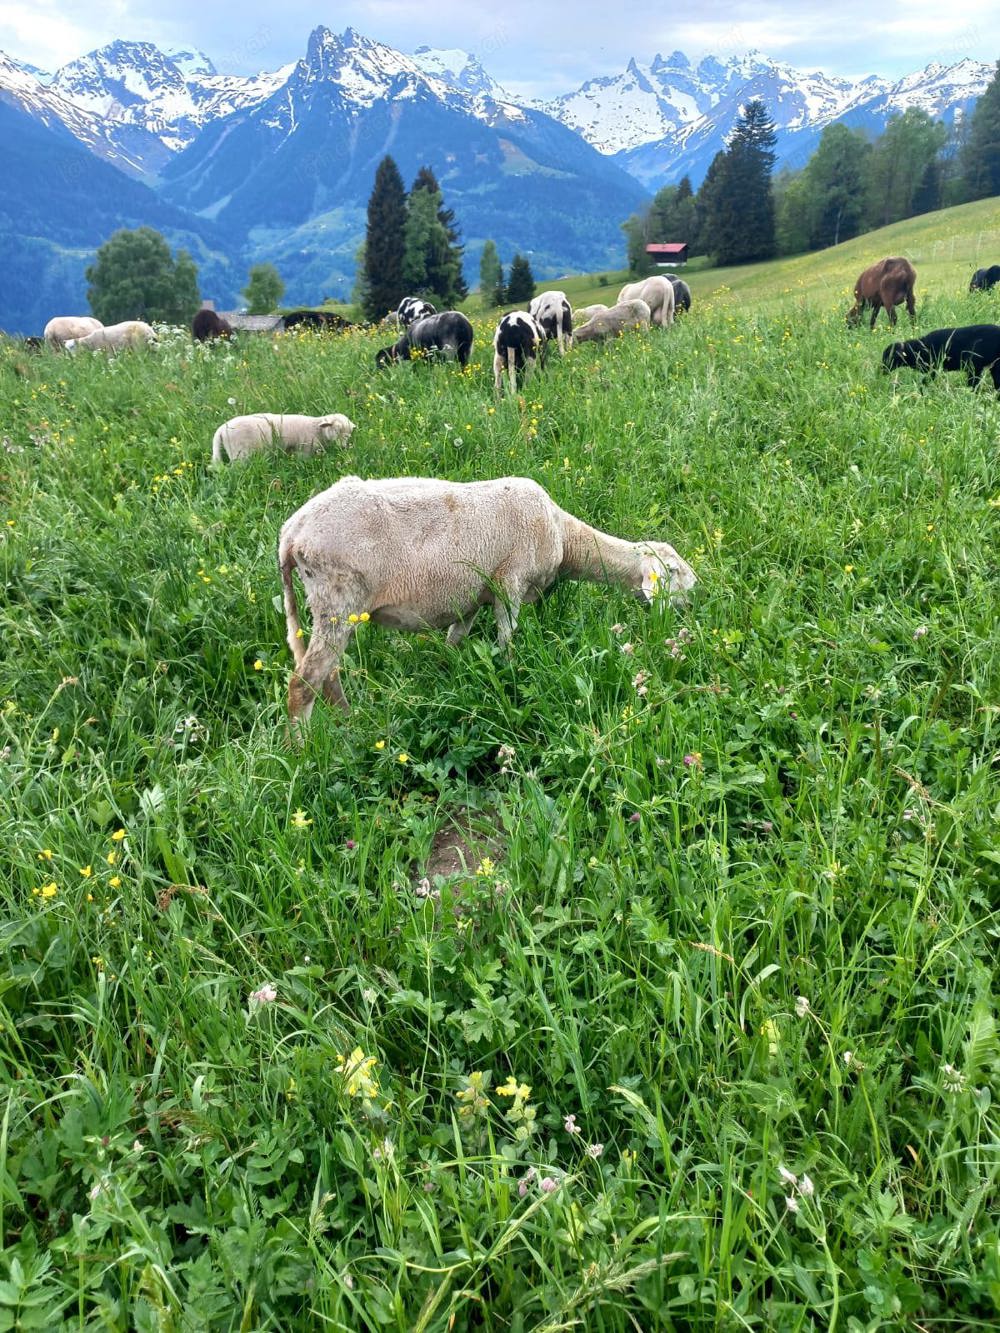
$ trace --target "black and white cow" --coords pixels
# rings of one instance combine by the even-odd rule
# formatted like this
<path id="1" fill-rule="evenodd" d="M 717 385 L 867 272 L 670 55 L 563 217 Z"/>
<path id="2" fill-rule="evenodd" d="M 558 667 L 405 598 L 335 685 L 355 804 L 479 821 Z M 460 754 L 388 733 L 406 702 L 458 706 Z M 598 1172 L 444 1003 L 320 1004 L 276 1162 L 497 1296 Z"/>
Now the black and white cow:
<path id="1" fill-rule="evenodd" d="M 543 328 L 530 313 L 523 311 L 514 311 L 503 316 L 494 334 L 494 379 L 496 392 L 501 393 L 504 374 L 507 374 L 511 393 L 517 393 L 517 371 L 524 370 L 526 376 L 543 357 L 546 338 Z"/>
<path id="2" fill-rule="evenodd" d="M 987 268 L 977 269 L 970 281 L 970 291 L 977 290 L 987 291 L 1000 282 L 1000 265 L 994 265 Z"/>
<path id="3" fill-rule="evenodd" d="M 929 374 L 939 369 L 947 371 L 964 371 L 971 386 L 976 387 L 985 374 L 989 374 L 996 390 L 1000 393 L 1000 324 L 983 324 L 935 330 L 921 337 L 888 345 L 883 352 L 882 365 L 886 372 L 901 368 L 912 368 Z"/>
<path id="4" fill-rule="evenodd" d="M 434 305 L 420 297 L 410 296 L 401 299 L 396 311 L 396 321 L 400 328 L 407 328 L 418 319 L 422 319 L 437 313 Z"/>
<path id="5" fill-rule="evenodd" d="M 407 327 L 393 346 L 379 350 L 376 356 L 376 365 L 379 369 L 398 360 L 410 361 L 414 354 L 432 357 L 435 353 L 456 358 L 462 367 L 467 366 L 473 342 L 473 328 L 467 317 L 459 311 L 446 311 L 416 320 Z"/>
<path id="6" fill-rule="evenodd" d="M 563 291 L 550 290 L 541 293 L 532 300 L 529 307 L 529 313 L 541 327 L 547 340 L 556 340 L 561 356 L 573 343 L 572 324 L 572 312 L 569 300 Z"/>

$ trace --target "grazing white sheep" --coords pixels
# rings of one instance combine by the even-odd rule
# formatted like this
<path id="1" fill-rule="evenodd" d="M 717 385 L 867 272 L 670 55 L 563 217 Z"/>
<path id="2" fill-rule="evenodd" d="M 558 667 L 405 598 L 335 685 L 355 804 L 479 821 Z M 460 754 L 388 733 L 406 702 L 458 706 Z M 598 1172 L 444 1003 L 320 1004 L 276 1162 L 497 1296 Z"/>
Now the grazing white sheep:
<path id="1" fill-rule="evenodd" d="M 50 347 L 57 349 L 65 345 L 67 341 L 82 338 L 95 331 L 103 328 L 102 322 L 93 317 L 81 316 L 64 316 L 51 318 L 44 328 L 43 335 L 45 341 Z"/>
<path id="2" fill-rule="evenodd" d="M 679 602 L 696 581 L 695 573 L 670 544 L 657 541 L 628 542 L 599 531 L 560 508 L 537 482 L 517 476 L 463 484 L 419 476 L 369 481 L 348 475 L 304 504 L 282 526 L 278 549 L 288 640 L 296 664 L 287 691 L 291 723 L 308 718 L 318 694 L 347 711 L 348 706 L 339 678 L 339 662 L 355 626 L 362 618 L 398 629 L 448 628 L 448 641 L 455 644 L 468 632 L 478 608 L 493 606 L 501 647 L 509 643 L 522 603 L 534 601 L 560 577 L 617 583 L 649 602 L 661 591 Z M 307 648 L 303 642 L 293 582 L 295 568 L 303 581 L 314 630 Z"/>
<path id="3" fill-rule="evenodd" d="M 583 307 L 574 308 L 572 314 L 573 321 L 576 326 L 587 322 L 599 313 L 606 312 L 609 308 L 606 304 L 596 303 Z"/>
<path id="4" fill-rule="evenodd" d="M 507 374 L 511 393 L 517 393 L 517 371 L 524 370 L 526 379 L 544 353 L 545 333 L 539 323 L 525 311 L 514 311 L 502 316 L 494 335 L 494 376 L 495 390 L 499 394 L 502 388 L 503 376 Z"/>
<path id="5" fill-rule="evenodd" d="M 65 345 L 70 351 L 80 348 L 117 351 L 127 347 L 147 346 L 156 342 L 156 334 L 152 327 L 143 321 L 133 320 L 109 326 L 103 326 L 85 336 L 68 340 Z"/>
<path id="6" fill-rule="evenodd" d="M 618 296 L 618 302 L 639 299 L 645 301 L 650 308 L 651 322 L 661 326 L 671 325 L 674 321 L 675 299 L 674 288 L 669 278 L 657 274 L 643 280 L 623 286 Z"/>
<path id="7" fill-rule="evenodd" d="M 231 462 L 241 460 L 274 444 L 289 452 L 297 451 L 307 455 L 323 451 L 328 442 L 337 441 L 346 445 L 356 425 L 347 416 L 338 413 L 319 417 L 297 414 L 259 413 L 232 418 L 217 429 L 213 437 L 212 462 L 221 462 L 224 453 Z"/>
<path id="8" fill-rule="evenodd" d="M 564 292 L 553 290 L 541 293 L 530 301 L 529 312 L 543 330 L 547 340 L 556 340 L 560 355 L 564 355 L 567 349 L 572 347 L 573 338 L 572 325 L 572 311 L 570 303 Z"/>
<path id="9" fill-rule="evenodd" d="M 575 338 L 577 342 L 602 341 L 633 328 L 648 328 L 650 324 L 650 309 L 644 300 L 634 299 L 621 302 L 596 314 L 585 324 L 576 329 Z"/>

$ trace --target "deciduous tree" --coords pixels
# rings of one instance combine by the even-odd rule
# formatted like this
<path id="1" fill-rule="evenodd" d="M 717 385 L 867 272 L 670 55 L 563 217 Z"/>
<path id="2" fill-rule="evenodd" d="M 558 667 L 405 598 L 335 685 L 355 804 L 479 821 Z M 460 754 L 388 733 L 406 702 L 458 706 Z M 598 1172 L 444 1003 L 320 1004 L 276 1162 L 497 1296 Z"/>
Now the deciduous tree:
<path id="1" fill-rule="evenodd" d="M 106 324 L 132 319 L 178 323 L 189 323 L 200 303 L 196 268 L 190 254 L 182 249 L 174 259 L 165 238 L 153 228 L 141 227 L 134 230 L 118 230 L 97 250 L 94 263 L 86 269 L 89 303 L 96 317 Z"/>
<path id="2" fill-rule="evenodd" d="M 247 285 L 242 291 L 250 314 L 270 314 L 280 302 L 285 290 L 285 285 L 274 265 L 267 263 L 252 266 L 249 272 Z"/>

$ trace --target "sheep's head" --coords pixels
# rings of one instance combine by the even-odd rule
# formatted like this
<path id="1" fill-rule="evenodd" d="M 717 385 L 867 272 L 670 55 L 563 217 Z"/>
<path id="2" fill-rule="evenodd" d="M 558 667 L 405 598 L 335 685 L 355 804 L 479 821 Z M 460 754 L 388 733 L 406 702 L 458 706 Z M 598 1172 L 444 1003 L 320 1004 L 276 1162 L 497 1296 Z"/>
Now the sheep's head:
<path id="1" fill-rule="evenodd" d="M 676 606 L 687 601 L 687 594 L 698 581 L 693 570 L 670 544 L 663 542 L 649 542 L 641 544 L 639 573 L 641 581 L 635 594 L 649 605 L 665 592 Z"/>
<path id="2" fill-rule="evenodd" d="M 385 367 L 398 359 L 398 353 L 395 346 L 382 348 L 377 352 L 375 362 L 377 370 Z"/>
<path id="3" fill-rule="evenodd" d="M 355 423 L 343 414 L 336 413 L 320 418 L 319 427 L 319 434 L 324 441 L 338 440 L 346 444 L 355 428 Z"/>
<path id="4" fill-rule="evenodd" d="M 859 300 L 851 309 L 846 316 L 846 321 L 849 327 L 853 328 L 859 324 L 861 316 L 861 304 Z"/>
<path id="5" fill-rule="evenodd" d="M 912 359 L 908 359 L 906 354 L 907 350 L 904 343 L 896 342 L 887 346 L 884 350 L 882 357 L 882 371 L 887 372 L 913 363 Z"/>

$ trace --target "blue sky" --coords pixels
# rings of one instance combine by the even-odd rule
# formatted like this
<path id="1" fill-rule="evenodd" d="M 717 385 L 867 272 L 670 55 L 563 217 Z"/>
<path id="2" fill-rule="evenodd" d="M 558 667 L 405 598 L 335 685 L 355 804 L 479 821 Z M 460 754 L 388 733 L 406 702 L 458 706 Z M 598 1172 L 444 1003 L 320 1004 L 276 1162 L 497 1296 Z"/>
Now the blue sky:
<path id="1" fill-rule="evenodd" d="M 633 54 L 641 60 L 680 49 L 695 61 L 708 53 L 724 57 L 754 49 L 798 67 L 848 75 L 903 75 L 936 60 L 949 64 L 965 56 L 992 62 L 1000 56 L 1000 4 L 995 0 L 967 0 L 951 9 L 936 0 L 853 0 L 764 4 L 746 0 L 722 0 L 705 7 L 652 0 L 626 0 L 617 6 L 592 0 L 555 4 L 526 0 L 366 0 L 360 3 L 319 4 L 311 0 L 242 0 L 239 6 L 187 0 L 5 0 L 0 12 L 0 50 L 49 70 L 117 37 L 204 49 L 222 72 L 249 74 L 279 66 L 303 55 L 309 30 L 321 23 L 339 32 L 348 26 L 407 52 L 422 44 L 476 51 L 489 72 L 516 95 L 547 96 L 573 90 L 590 77 L 619 72 Z"/>

